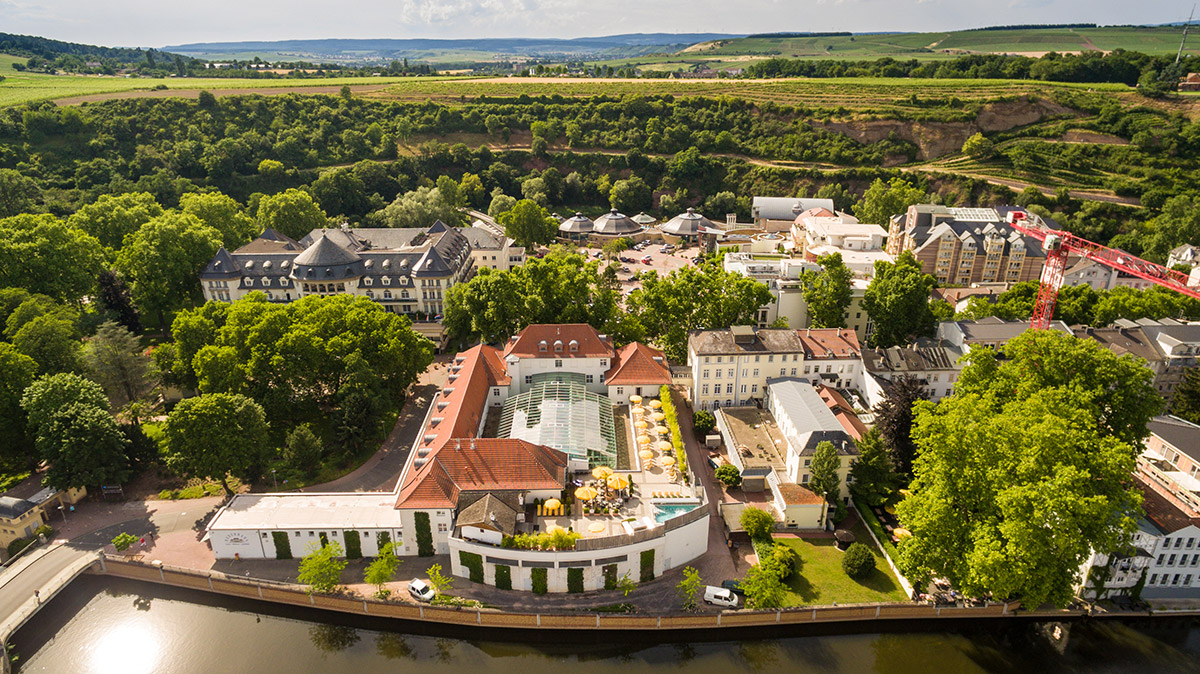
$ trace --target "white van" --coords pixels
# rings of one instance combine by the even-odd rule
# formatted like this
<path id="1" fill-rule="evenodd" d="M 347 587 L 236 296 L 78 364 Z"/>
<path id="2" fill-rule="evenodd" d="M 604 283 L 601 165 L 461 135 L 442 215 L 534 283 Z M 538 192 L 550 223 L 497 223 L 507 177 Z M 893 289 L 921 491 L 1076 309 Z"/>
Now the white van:
<path id="1" fill-rule="evenodd" d="M 731 590 L 714 586 L 705 586 L 704 601 L 707 603 L 723 607 L 737 609 L 739 602 L 738 597 Z"/>

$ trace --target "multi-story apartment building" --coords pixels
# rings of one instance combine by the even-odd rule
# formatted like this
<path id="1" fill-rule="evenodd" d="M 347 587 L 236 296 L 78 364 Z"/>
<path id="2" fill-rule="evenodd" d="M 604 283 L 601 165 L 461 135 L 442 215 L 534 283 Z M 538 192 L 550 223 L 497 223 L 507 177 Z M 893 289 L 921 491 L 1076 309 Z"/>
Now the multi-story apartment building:
<path id="1" fill-rule="evenodd" d="M 864 371 L 863 390 L 868 405 L 873 408 L 881 402 L 894 382 L 901 378 L 911 378 L 922 382 L 930 400 L 936 402 L 953 393 L 954 385 L 964 365 L 960 361 L 963 351 L 958 347 L 935 340 L 920 340 L 919 343 L 905 347 L 892 347 L 885 349 L 864 349 L 862 354 Z"/>
<path id="2" fill-rule="evenodd" d="M 1141 290 L 1148 288 L 1155 283 L 1118 270 L 1101 263 L 1090 260 L 1079 258 L 1069 265 L 1063 275 L 1062 286 L 1090 285 L 1094 291 L 1109 290 L 1118 287 L 1127 287 Z"/>
<path id="3" fill-rule="evenodd" d="M 980 282 L 1019 282 L 1039 279 L 1045 258 L 1040 242 L 1017 232 L 1005 219 L 1011 208 L 953 208 L 929 204 L 911 205 L 904 215 L 893 218 L 889 228 L 887 252 L 896 258 L 905 250 L 913 252 L 925 272 L 935 276 L 939 282 L 963 285 Z M 1037 218 L 1036 214 L 1027 214 L 1031 218 Z M 1058 227 L 1048 222 L 1053 229 Z"/>
<path id="4" fill-rule="evenodd" d="M 503 271 L 507 271 L 523 265 L 526 259 L 526 252 L 524 247 L 516 245 L 513 239 L 502 235 L 498 235 L 490 228 L 481 224 L 459 230 L 467 239 L 471 246 L 471 254 L 476 269 L 488 268 Z"/>
<path id="5" fill-rule="evenodd" d="M 804 377 L 840 388 L 860 388 L 862 372 L 861 349 L 855 333 L 847 329 L 758 329 L 748 326 L 735 326 L 724 330 L 696 331 L 688 336 L 688 365 L 692 372 L 691 395 L 695 409 L 715 409 L 720 407 L 753 404 L 764 398 L 768 378 Z"/>
<path id="6" fill-rule="evenodd" d="M 1088 326 L 1080 326 L 1072 329 L 1077 337 L 1096 341 L 1099 345 L 1121 356 L 1128 355 L 1142 359 L 1154 374 L 1154 386 L 1166 399 L 1174 395 L 1174 373 L 1168 373 L 1167 360 L 1155 341 L 1138 325 L 1114 325 L 1104 328 L 1095 328 Z"/>
<path id="7" fill-rule="evenodd" d="M 1162 355 L 1164 362 L 1161 372 L 1156 377 L 1156 384 L 1160 386 L 1161 393 L 1168 402 L 1172 399 L 1177 388 L 1182 382 L 1187 370 L 1200 365 L 1200 324 L 1187 324 L 1168 318 L 1159 320 L 1141 319 L 1135 322 L 1120 318 L 1114 322 L 1114 326 L 1128 328 L 1140 327 L 1154 343 Z"/>
<path id="8" fill-rule="evenodd" d="M 965 354 L 975 347 L 989 347 L 995 349 L 1002 347 L 1006 342 L 1029 329 L 1029 322 L 1020 320 L 1009 321 L 993 316 L 973 321 L 949 321 L 939 323 L 936 337 L 949 345 L 960 348 Z M 1073 334 L 1070 328 L 1063 321 L 1051 321 L 1049 328 L 1068 334 Z"/>

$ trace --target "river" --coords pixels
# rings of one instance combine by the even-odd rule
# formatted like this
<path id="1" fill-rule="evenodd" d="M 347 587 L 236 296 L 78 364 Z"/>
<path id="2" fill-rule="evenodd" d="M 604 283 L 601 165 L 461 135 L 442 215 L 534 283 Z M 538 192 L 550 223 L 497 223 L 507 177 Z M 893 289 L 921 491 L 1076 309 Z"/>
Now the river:
<path id="1" fill-rule="evenodd" d="M 1064 653 L 1058 654 L 1027 625 L 956 633 L 944 632 L 829 635 L 757 640 L 641 644 L 613 635 L 589 634 L 574 643 L 530 644 L 488 640 L 489 634 L 458 633 L 459 638 L 383 631 L 346 623 L 316 622 L 327 615 L 266 606 L 257 603 L 117 579 L 83 576 L 46 607 L 12 639 L 19 671 L 82 674 L 181 674 L 307 672 L 494 674 L 610 674 L 618 669 L 624 674 L 686 670 L 690 674 L 759 674 L 769 672 L 874 672 L 880 674 L 1011 672 L 1017 673 L 1074 672 L 1128 673 L 1200 671 L 1200 626 L 1180 620 L 1142 624 L 1136 629 L 1110 622 L 1075 625 Z"/>

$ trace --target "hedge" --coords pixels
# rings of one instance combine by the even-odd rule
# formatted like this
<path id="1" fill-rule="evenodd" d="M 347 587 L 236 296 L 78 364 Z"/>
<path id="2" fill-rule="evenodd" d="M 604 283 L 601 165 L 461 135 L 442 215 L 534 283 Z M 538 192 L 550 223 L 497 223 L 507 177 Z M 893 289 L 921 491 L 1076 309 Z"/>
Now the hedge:
<path id="1" fill-rule="evenodd" d="M 275 531 L 272 534 L 276 552 L 276 559 L 293 559 L 290 542 L 287 532 Z"/>
<path id="2" fill-rule="evenodd" d="M 469 579 L 473 582 L 480 583 L 484 583 L 484 573 L 482 556 L 478 554 L 465 551 L 460 551 L 460 563 L 469 570 Z"/>
<path id="3" fill-rule="evenodd" d="M 686 482 L 688 478 L 688 467 L 686 454 L 677 416 L 677 412 L 672 399 L 669 386 L 663 385 L 660 389 L 660 398 L 662 405 L 662 410 L 671 436 L 671 440 L 677 462 L 678 471 Z"/>
<path id="4" fill-rule="evenodd" d="M 16 555 L 26 548 L 32 545 L 36 539 L 32 538 L 18 538 L 10 542 L 7 547 L 7 553 L 10 558 Z"/>
<path id="5" fill-rule="evenodd" d="M 432 536 L 430 525 L 429 513 L 422 511 L 417 511 L 414 516 L 416 528 L 416 536 L 418 551 L 418 556 L 426 557 L 433 556 L 434 552 Z"/>
<path id="6" fill-rule="evenodd" d="M 362 558 L 361 543 L 360 533 L 355 530 L 344 530 L 343 535 L 347 559 L 357 559 Z"/>
<path id="7" fill-rule="evenodd" d="M 381 552 L 387 544 L 391 542 L 390 536 L 390 532 L 386 531 L 381 531 L 377 533 L 376 539 L 377 543 L 377 547 Z"/>
<path id="8" fill-rule="evenodd" d="M 511 567 L 504 565 L 497 565 L 495 575 L 495 585 L 498 589 L 507 590 L 512 590 L 511 571 Z"/>
<path id="9" fill-rule="evenodd" d="M 326 532 L 321 531 L 319 534 L 320 546 L 323 547 L 328 546 L 329 542 Z"/>
<path id="10" fill-rule="evenodd" d="M 640 582 L 647 582 L 654 579 L 654 569 L 655 551 L 652 549 L 640 552 Z"/>
<path id="11" fill-rule="evenodd" d="M 859 503 L 855 500 L 855 505 L 862 519 L 868 528 L 873 532 L 887 554 L 895 564 L 898 562 L 899 558 L 898 552 L 882 524 L 868 506 Z"/>
<path id="12" fill-rule="evenodd" d="M 602 567 L 602 571 L 604 579 L 604 590 L 613 590 L 617 589 L 618 575 L 617 577 L 618 566 L 615 564 L 609 564 Z"/>
<path id="13" fill-rule="evenodd" d="M 548 570 L 545 568 L 533 568 L 531 571 L 532 591 L 536 594 L 546 594 L 548 589 L 547 584 Z"/>
<path id="14" fill-rule="evenodd" d="M 583 569 L 579 567 L 570 567 L 567 571 L 567 581 L 568 593 L 581 593 L 584 589 L 584 578 Z"/>

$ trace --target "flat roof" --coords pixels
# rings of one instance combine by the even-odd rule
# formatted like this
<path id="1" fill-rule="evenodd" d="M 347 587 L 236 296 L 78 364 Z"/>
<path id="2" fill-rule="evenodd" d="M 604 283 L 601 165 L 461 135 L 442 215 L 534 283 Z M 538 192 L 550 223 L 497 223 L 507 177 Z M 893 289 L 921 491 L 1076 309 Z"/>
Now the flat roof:
<path id="1" fill-rule="evenodd" d="M 392 529 L 401 527 L 400 511 L 394 508 L 395 495 L 391 492 L 365 492 L 361 493 L 298 493 L 276 494 L 238 494 L 215 516 L 209 525 L 209 530 L 291 530 L 332 528 L 337 529 Z"/>

